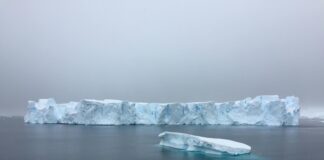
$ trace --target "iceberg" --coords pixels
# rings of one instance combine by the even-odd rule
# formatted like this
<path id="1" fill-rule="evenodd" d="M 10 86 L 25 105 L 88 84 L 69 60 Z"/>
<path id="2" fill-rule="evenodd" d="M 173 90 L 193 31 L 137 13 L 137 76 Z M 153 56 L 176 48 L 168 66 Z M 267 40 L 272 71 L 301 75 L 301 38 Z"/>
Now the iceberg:
<path id="1" fill-rule="evenodd" d="M 72 102 L 60 104 L 56 103 L 54 99 L 41 99 L 37 102 L 33 101 L 28 101 L 27 112 L 24 117 L 25 123 L 37 123 L 41 124 L 46 123 L 76 124 L 93 125 L 131 125 L 135 124 L 154 125 L 185 125 L 189 124 L 198 125 L 263 125 L 274 126 L 295 125 L 299 125 L 299 101 L 297 97 L 291 96 L 281 99 L 277 96 L 258 96 L 254 98 L 248 98 L 241 100 L 221 103 L 213 102 L 170 103 L 154 103 L 132 102 L 117 100 L 96 100 L 86 99 L 79 102 Z"/>
<path id="2" fill-rule="evenodd" d="M 209 138 L 192 135 L 183 133 L 171 132 L 164 132 L 160 134 L 159 133 L 160 140 L 161 138 L 160 145 L 163 146 L 170 147 L 174 148 L 181 149 L 188 151 L 196 151 L 211 154 L 220 154 L 224 153 L 233 155 L 237 155 L 250 153 L 251 149 L 251 147 L 245 144 L 238 142 L 226 139 Z"/>

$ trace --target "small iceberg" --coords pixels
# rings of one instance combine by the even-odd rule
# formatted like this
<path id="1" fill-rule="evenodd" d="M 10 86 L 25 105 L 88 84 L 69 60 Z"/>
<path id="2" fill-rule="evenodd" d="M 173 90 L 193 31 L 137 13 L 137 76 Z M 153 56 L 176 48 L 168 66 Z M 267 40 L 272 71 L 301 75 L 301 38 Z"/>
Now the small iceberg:
<path id="1" fill-rule="evenodd" d="M 248 145 L 238 142 L 226 139 L 222 139 L 212 138 L 202 137 L 188 134 L 175 132 L 164 132 L 160 134 L 159 133 L 160 140 L 161 138 L 160 145 L 163 146 L 170 147 L 174 148 L 181 149 L 188 151 L 196 151 L 211 154 L 220 154 L 224 153 L 232 155 L 238 155 L 243 154 L 250 153 L 251 149 L 252 148 Z"/>

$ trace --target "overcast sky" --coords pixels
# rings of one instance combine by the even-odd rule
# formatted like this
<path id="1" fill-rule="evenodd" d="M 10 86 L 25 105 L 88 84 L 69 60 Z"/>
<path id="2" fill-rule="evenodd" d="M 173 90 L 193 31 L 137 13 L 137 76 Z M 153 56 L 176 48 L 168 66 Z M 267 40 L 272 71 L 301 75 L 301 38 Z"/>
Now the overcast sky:
<path id="1" fill-rule="evenodd" d="M 75 101 L 85 98 L 103 99 L 108 98 L 136 101 L 159 102 L 179 102 L 216 100 L 223 101 L 235 100 L 263 94 L 277 94 L 282 97 L 292 95 L 300 97 L 302 107 L 324 107 L 324 0 L 318 0 L 205 0 L 86 0 L 0 0 L 0 115 L 23 115 L 28 100 L 52 97 L 59 102 Z"/>

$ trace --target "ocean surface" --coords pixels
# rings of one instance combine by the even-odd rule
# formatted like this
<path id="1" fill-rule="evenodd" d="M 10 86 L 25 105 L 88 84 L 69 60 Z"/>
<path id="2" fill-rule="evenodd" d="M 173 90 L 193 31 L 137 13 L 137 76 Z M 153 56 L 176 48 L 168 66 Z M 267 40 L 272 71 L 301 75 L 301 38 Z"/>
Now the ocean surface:
<path id="1" fill-rule="evenodd" d="M 204 160 L 216 160 L 220 159 L 225 160 L 324 160 L 324 123 L 314 120 L 301 120 L 300 126 L 296 127 L 273 127 L 251 126 L 231 126 L 189 125 L 174 126 L 166 125 L 157 126 L 153 125 L 109 126 L 60 125 L 56 124 L 48 124 L 44 125 L 36 124 L 25 124 L 22 117 L 16 117 L 10 118 L 0 117 L 0 159 L 3 160 Z M 245 143 L 252 146 L 252 154 L 238 156 L 220 155 L 208 155 L 195 152 L 188 152 L 176 149 L 160 147 L 159 142 L 158 134 L 164 131 L 184 132 L 201 136 L 229 139 Z"/>

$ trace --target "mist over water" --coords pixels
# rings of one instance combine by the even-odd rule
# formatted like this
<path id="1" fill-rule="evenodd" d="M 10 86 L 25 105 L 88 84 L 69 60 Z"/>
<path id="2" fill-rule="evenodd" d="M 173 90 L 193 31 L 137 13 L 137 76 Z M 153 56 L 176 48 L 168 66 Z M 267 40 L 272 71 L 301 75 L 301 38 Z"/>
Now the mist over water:
<path id="1" fill-rule="evenodd" d="M 221 101 L 235 100 L 263 94 L 277 94 L 283 96 L 294 95 L 300 97 L 302 107 L 324 106 L 324 62 L 324 2 L 320 0 L 309 1 L 297 0 L 270 1 L 260 0 L 245 1 L 179 0 L 151 1 L 147 0 L 131 1 L 110 1 L 100 0 L 96 1 L 74 0 L 61 1 L 15 0 L 7 1 L 0 1 L 0 115 L 24 115 L 27 100 L 52 97 L 59 102 L 76 101 L 85 98 L 105 99 L 111 98 L 135 101 L 158 102 L 173 102 L 206 101 L 210 100 Z"/>

